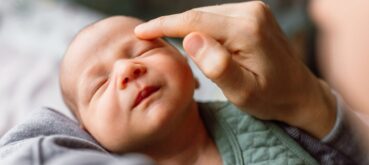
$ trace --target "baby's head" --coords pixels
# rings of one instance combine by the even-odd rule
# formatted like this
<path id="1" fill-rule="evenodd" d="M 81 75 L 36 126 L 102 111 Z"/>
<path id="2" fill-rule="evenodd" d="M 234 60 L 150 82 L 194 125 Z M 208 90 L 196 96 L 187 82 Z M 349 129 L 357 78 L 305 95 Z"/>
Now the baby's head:
<path id="1" fill-rule="evenodd" d="M 173 47 L 161 39 L 149 40 L 141 40 L 136 37 L 133 30 L 142 21 L 129 17 L 117 16 L 105 19 L 87 27 L 78 34 L 69 47 L 62 62 L 60 76 L 61 88 L 65 102 L 78 119 L 81 124 L 99 143 L 112 152 L 134 151 L 139 148 L 149 144 L 172 131 L 188 112 L 187 110 L 194 104 L 193 95 L 195 87 L 195 81 L 185 58 Z"/>

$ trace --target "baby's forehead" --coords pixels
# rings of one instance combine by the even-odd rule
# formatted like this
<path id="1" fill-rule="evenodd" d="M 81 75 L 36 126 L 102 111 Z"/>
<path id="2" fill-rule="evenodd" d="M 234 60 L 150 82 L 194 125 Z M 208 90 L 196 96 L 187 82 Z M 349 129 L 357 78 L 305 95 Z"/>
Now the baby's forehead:
<path id="1" fill-rule="evenodd" d="M 97 22 L 85 28 L 76 36 L 74 40 L 71 44 L 67 52 L 66 57 L 70 54 L 73 56 L 78 56 L 84 60 L 81 61 L 86 61 L 88 57 L 82 57 L 85 56 L 90 56 L 94 53 L 97 53 L 105 50 L 109 50 L 114 46 L 122 46 L 118 44 L 125 43 L 128 47 L 124 49 L 129 49 L 129 45 L 126 41 L 130 41 L 130 44 L 134 43 L 139 42 L 139 39 L 135 36 L 134 31 L 135 27 L 143 21 L 134 18 L 122 16 L 114 16 L 116 17 L 111 17 Z"/>
<path id="2" fill-rule="evenodd" d="M 78 39 L 83 38 L 87 38 L 91 39 L 95 38 L 106 39 L 114 39 L 114 37 L 132 37 L 137 38 L 134 34 L 134 29 L 138 24 L 142 23 L 142 21 L 134 18 L 122 16 L 114 16 L 116 17 L 112 17 L 99 21 L 88 26 L 82 30 L 77 34 L 76 39 L 78 42 Z M 84 41 L 83 39 L 81 40 Z"/>
<path id="3" fill-rule="evenodd" d="M 99 28 L 111 30 L 116 30 L 120 31 L 133 32 L 134 28 L 139 24 L 143 22 L 142 21 L 138 19 L 130 17 L 120 16 L 115 16 L 117 17 L 112 17 L 99 21 L 93 24 L 97 28 Z"/>

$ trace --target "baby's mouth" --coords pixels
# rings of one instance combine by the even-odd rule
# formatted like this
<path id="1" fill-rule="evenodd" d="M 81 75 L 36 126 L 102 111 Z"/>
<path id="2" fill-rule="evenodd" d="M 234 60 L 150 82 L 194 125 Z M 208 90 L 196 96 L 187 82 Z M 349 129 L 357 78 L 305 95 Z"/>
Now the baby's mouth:
<path id="1" fill-rule="evenodd" d="M 139 92 L 135 100 L 133 107 L 134 108 L 141 103 L 144 99 L 148 97 L 152 94 L 159 90 L 160 88 L 161 87 L 153 86 L 148 86 L 150 87 L 145 87 L 144 89 Z"/>

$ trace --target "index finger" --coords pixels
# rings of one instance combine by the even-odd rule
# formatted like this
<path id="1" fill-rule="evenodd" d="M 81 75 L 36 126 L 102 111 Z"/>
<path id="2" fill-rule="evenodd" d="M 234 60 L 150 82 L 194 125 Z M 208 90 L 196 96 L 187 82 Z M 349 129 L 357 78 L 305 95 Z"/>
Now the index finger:
<path id="1" fill-rule="evenodd" d="M 233 3 L 229 3 L 211 6 L 207 6 L 203 7 L 195 8 L 193 10 L 206 12 L 211 13 L 220 14 L 226 16 L 234 17 L 247 18 L 248 17 L 250 13 L 249 11 L 254 11 L 257 7 L 261 7 L 268 8 L 267 4 L 261 1 L 246 1 L 248 2 Z"/>
<path id="2" fill-rule="evenodd" d="M 146 39 L 152 39 L 166 36 L 167 37 L 184 37 L 188 34 L 192 32 L 201 32 L 207 34 L 217 40 L 221 40 L 225 39 L 228 32 L 227 29 L 233 24 L 237 22 L 234 18 L 229 17 L 213 13 L 209 13 L 200 11 L 191 10 L 183 13 L 165 16 L 163 16 L 137 26 L 135 29 L 135 33 L 139 38 Z"/>

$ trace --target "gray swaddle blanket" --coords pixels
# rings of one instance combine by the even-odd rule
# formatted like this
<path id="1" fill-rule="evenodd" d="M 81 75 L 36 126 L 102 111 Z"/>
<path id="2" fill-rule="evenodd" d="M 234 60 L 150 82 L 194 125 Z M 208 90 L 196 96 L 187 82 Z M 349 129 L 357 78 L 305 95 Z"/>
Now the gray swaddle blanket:
<path id="1" fill-rule="evenodd" d="M 143 155 L 138 154 L 115 155 L 108 152 L 98 145 L 97 143 L 89 134 L 79 127 L 79 124 L 56 111 L 49 109 L 43 109 L 31 114 L 29 119 L 14 128 L 2 137 L 0 143 L 0 164 L 3 165 L 30 164 L 34 165 L 47 164 L 59 165 L 72 164 L 86 165 L 101 164 L 113 165 L 118 164 L 133 165 L 154 164 L 150 159 Z"/>
<path id="2" fill-rule="evenodd" d="M 103 148 L 86 132 L 81 128 L 77 122 L 54 110 L 46 108 L 33 112 L 28 119 L 13 128 L 0 139 L 0 165 L 15 165 L 19 164 L 23 165 L 30 164 L 36 165 L 45 164 L 61 165 L 70 164 L 87 164 L 91 165 L 96 164 L 105 164 L 109 165 L 118 164 L 132 165 L 151 164 L 155 164 L 147 157 L 140 154 L 134 154 L 116 155 L 108 152 Z M 354 154 L 358 155 L 364 153 L 359 149 L 346 155 L 335 149 L 330 147 L 296 128 L 285 125 L 282 126 L 286 133 L 302 146 L 322 164 L 366 164 L 364 160 L 353 163 L 350 159 Z M 336 137 L 342 137 L 341 134 L 345 134 L 351 129 L 338 129 Z M 354 144 L 359 144 L 357 140 L 351 139 L 349 146 L 358 146 Z M 353 148 L 345 146 L 344 148 Z"/>

